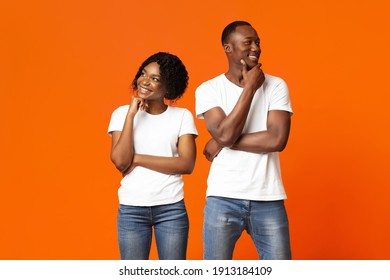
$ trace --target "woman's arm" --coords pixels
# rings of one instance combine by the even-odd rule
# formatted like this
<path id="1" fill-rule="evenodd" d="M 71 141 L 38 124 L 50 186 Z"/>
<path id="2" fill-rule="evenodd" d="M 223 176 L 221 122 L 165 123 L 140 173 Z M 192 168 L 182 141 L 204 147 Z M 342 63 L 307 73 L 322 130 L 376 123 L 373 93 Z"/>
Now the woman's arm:
<path id="1" fill-rule="evenodd" d="M 147 155 L 138 154 L 134 154 L 133 161 L 131 165 L 124 173 L 123 171 L 123 176 L 131 172 L 135 167 L 139 166 L 143 167 L 159 172 L 169 174 L 188 174 L 192 173 L 195 164 L 196 156 L 196 152 L 195 135 L 190 134 L 186 134 L 179 137 L 178 144 L 178 157 L 166 157 Z"/>
<path id="2" fill-rule="evenodd" d="M 122 131 L 116 131 L 112 132 L 112 141 L 111 152 L 110 156 L 111 160 L 119 171 L 123 173 L 132 164 L 134 152 L 133 144 L 133 126 L 134 118 L 140 106 L 142 108 L 144 101 L 140 98 L 136 97 L 132 97 L 130 104 L 129 110 L 126 116 L 124 126 Z"/>

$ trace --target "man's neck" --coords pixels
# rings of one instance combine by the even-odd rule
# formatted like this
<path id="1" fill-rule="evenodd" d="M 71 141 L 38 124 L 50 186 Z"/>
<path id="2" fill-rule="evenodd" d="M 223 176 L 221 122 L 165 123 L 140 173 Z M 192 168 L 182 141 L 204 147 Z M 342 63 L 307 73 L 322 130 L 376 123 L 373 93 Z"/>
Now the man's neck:
<path id="1" fill-rule="evenodd" d="M 230 68 L 225 74 L 226 78 L 230 81 L 238 86 L 242 87 L 244 86 L 243 82 L 243 78 L 242 71 L 241 69 L 232 69 Z"/>

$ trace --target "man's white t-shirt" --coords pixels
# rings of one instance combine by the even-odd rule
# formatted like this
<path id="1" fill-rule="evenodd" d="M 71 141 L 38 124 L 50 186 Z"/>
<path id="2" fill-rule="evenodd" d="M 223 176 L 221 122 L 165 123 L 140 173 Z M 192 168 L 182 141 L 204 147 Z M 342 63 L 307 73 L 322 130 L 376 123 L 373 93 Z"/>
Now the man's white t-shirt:
<path id="1" fill-rule="evenodd" d="M 167 110 L 158 115 L 153 115 L 143 111 L 138 111 L 134 119 L 134 126 L 133 130 L 134 138 L 134 150 L 136 154 L 140 154 L 170 157 L 178 157 L 178 140 L 180 136 L 187 134 L 198 135 L 191 112 L 187 109 L 168 106 Z M 118 191 L 119 200 L 120 204 L 136 206 L 151 206 L 168 204 L 177 202 L 184 198 L 182 176 L 178 174 L 167 174 L 158 172 L 139 166 L 121 180 L 121 185 Z M 114 131 L 122 131 L 129 108 L 129 105 L 125 105 L 116 109 L 112 114 L 108 130 L 108 134 Z"/>
<path id="2" fill-rule="evenodd" d="M 211 165 L 209 175 L 207 181 L 208 186 L 206 195 L 250 200 L 265 201 L 286 199 L 286 195 L 282 180 L 278 153 L 255 153 L 235 150 L 224 147 L 213 161 Z M 285 82 L 280 78 L 266 74 L 264 83 L 257 91 L 252 101 L 250 109 L 243 133 L 251 133 L 266 130 L 268 112 L 272 110 L 284 110 L 292 113 L 292 111 L 288 88 Z M 203 114 L 212 108 L 219 107 L 228 115 L 232 111 L 244 89 L 229 81 L 224 74 L 218 76 L 201 84 L 196 90 L 196 114 L 198 118 L 203 118 Z"/>

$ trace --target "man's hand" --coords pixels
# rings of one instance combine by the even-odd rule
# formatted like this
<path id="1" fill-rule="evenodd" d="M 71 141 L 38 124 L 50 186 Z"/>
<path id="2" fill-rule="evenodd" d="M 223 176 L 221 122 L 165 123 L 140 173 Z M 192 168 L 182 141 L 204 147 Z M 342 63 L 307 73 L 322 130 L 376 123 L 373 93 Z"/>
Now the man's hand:
<path id="1" fill-rule="evenodd" d="M 217 143 L 212 137 L 206 144 L 204 149 L 203 152 L 203 153 L 208 161 L 212 162 L 214 158 L 218 155 L 222 148 L 222 146 Z"/>
<path id="2" fill-rule="evenodd" d="M 263 72 L 261 68 L 262 64 L 260 63 L 258 64 L 248 71 L 248 69 L 246 64 L 244 60 L 243 59 L 240 61 L 243 66 L 242 71 L 243 79 L 243 83 L 244 87 L 248 86 L 253 92 L 257 90 L 257 89 L 261 87 L 265 79 L 264 73 Z"/>

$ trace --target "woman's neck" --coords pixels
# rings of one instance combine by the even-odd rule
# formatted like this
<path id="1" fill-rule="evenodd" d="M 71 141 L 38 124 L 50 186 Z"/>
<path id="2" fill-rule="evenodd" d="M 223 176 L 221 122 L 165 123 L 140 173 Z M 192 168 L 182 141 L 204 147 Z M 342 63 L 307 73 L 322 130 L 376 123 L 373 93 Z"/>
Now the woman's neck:
<path id="1" fill-rule="evenodd" d="M 153 115 L 157 115 L 163 113 L 167 109 L 168 105 L 167 105 L 163 102 L 153 102 L 148 101 L 147 104 L 146 112 Z"/>

